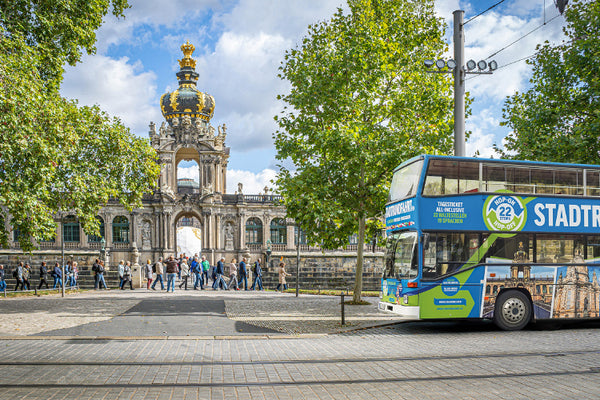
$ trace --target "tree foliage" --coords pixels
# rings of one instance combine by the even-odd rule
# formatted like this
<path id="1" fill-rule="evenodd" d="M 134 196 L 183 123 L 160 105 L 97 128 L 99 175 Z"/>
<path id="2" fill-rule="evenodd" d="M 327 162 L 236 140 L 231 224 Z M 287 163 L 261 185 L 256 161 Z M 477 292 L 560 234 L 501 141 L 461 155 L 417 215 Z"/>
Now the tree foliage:
<path id="1" fill-rule="evenodd" d="M 127 0 L 0 0 L 0 28 L 9 35 L 15 35 L 24 39 L 26 44 L 38 51 L 40 63 L 36 66 L 39 70 L 41 78 L 48 83 L 56 83 L 61 80 L 64 63 L 74 65 L 79 61 L 83 50 L 90 54 L 95 51 L 96 31 L 102 24 L 104 16 L 110 12 L 112 6 L 112 14 L 122 18 L 124 10 L 129 7 Z"/>
<path id="2" fill-rule="evenodd" d="M 547 42 L 537 48 L 536 56 L 529 61 L 533 68 L 533 74 L 530 80 L 531 88 L 523 93 L 517 93 L 506 100 L 503 112 L 503 125 L 508 125 L 513 130 L 505 139 L 505 151 L 496 150 L 505 157 L 546 161 L 587 163 L 596 164 L 600 163 L 600 63 L 600 1 L 575 0 L 569 4 L 565 12 L 566 25 L 563 29 L 567 39 L 562 45 L 553 46 Z"/>
<path id="3" fill-rule="evenodd" d="M 87 233 L 99 233 L 96 213 L 112 198 L 117 198 L 128 208 L 141 204 L 141 197 L 155 186 L 159 172 L 155 152 L 146 140 L 136 137 L 118 119 L 110 117 L 96 106 L 90 107 L 78 106 L 77 102 L 60 97 L 57 83 L 63 71 L 45 63 L 49 59 L 75 61 L 80 45 L 89 50 L 94 42 L 88 42 L 91 26 L 79 26 L 79 36 L 54 40 L 56 55 L 46 51 L 53 46 L 45 43 L 47 35 L 54 33 L 50 27 L 45 33 L 41 29 L 29 27 L 32 31 L 24 37 L 18 29 L 10 32 L 0 30 L 0 246 L 8 246 L 9 225 L 18 232 L 21 247 L 28 252 L 34 248 L 34 239 L 52 239 L 56 230 L 55 215 L 67 212 L 76 214 Z M 63 25 L 73 27 L 61 19 L 66 15 L 57 15 L 55 24 L 51 23 L 51 15 L 46 15 L 51 26 Z M 68 3 L 75 7 L 79 2 L 61 1 L 59 8 Z M 2 25 L 7 26 L 3 7 Z M 22 26 L 28 27 L 26 17 Z"/>
<path id="4" fill-rule="evenodd" d="M 362 252 L 366 229 L 371 226 L 371 233 L 379 228 L 393 169 L 404 160 L 421 153 L 446 153 L 452 149 L 452 91 L 449 78 L 442 74 L 429 74 L 424 71 L 423 60 L 440 56 L 446 48 L 443 39 L 443 22 L 433 14 L 433 1 L 348 0 L 347 12 L 340 8 L 330 20 L 311 25 L 301 45 L 286 52 L 279 77 L 290 82 L 290 93 L 278 97 L 285 103 L 283 114 L 276 117 L 279 127 L 274 137 L 279 159 L 282 163 L 276 183 L 283 197 L 288 213 L 307 234 L 307 240 L 328 249 L 346 245 L 350 235 L 358 233 L 358 259 L 356 275 L 355 300 L 359 299 L 362 286 Z"/>

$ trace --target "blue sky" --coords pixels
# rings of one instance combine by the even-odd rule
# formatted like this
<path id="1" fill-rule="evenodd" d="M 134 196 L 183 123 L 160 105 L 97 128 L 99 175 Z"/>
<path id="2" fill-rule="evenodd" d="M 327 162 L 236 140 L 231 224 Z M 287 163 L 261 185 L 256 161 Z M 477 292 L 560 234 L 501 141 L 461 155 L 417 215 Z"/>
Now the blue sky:
<path id="1" fill-rule="evenodd" d="M 272 134 L 276 128 L 273 118 L 283 106 L 275 97 L 286 92 L 287 83 L 277 78 L 277 71 L 285 51 L 296 46 L 305 34 L 309 24 L 329 18 L 344 1 L 338 0 L 130 0 L 132 8 L 126 11 L 126 18 L 119 19 L 109 16 L 98 32 L 97 54 L 84 57 L 79 65 L 67 68 L 61 92 L 64 96 L 79 99 L 81 104 L 98 104 L 106 111 L 121 118 L 137 135 L 147 137 L 150 120 L 159 125 L 163 120 L 158 103 L 161 94 L 177 89 L 177 60 L 183 57 L 179 47 L 187 40 L 194 44 L 200 90 L 215 96 L 216 106 L 212 124 L 215 128 L 224 123 L 228 126 L 227 144 L 231 149 L 227 182 L 227 193 L 235 192 L 238 182 L 244 183 L 244 193 L 259 193 L 276 175 L 276 162 Z M 562 39 L 562 27 L 565 21 L 561 15 L 494 57 L 500 68 L 492 75 L 477 76 L 466 81 L 466 89 L 473 97 L 472 116 L 467 119 L 466 128 L 474 133 L 467 143 L 467 155 L 473 155 L 477 150 L 483 156 L 492 155 L 492 143 L 501 144 L 509 129 L 500 125 L 505 97 L 527 88 L 531 68 L 523 61 L 508 65 L 514 61 L 534 54 L 536 45 L 546 40 L 558 44 Z M 465 24 L 465 58 L 477 60 L 484 59 L 559 14 L 552 0 L 505 0 L 502 4 Z M 436 12 L 447 21 L 448 58 L 452 56 L 452 11 L 459 9 L 465 10 L 465 21 L 499 1 L 495 0 L 464 1 L 440 0 L 436 2 Z M 182 168 L 179 176 L 193 176 L 193 168 Z"/>

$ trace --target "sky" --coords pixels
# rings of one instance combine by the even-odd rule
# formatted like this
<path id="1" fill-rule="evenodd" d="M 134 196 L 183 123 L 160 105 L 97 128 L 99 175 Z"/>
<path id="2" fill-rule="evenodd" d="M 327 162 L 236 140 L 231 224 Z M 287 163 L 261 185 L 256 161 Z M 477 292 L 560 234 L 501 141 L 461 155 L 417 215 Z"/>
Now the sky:
<path id="1" fill-rule="evenodd" d="M 225 144 L 231 148 L 227 177 L 227 193 L 235 193 L 239 181 L 244 184 L 244 194 L 261 193 L 276 175 L 277 167 L 276 152 L 272 137 L 277 128 L 273 118 L 284 106 L 275 96 L 288 92 L 288 83 L 276 77 L 286 50 L 297 47 L 306 33 L 309 24 L 329 19 L 337 9 L 346 3 L 341 0 L 130 0 L 131 8 L 125 11 L 125 18 L 107 17 L 97 33 L 96 54 L 84 56 L 81 62 L 74 67 L 67 66 L 61 90 L 63 96 L 76 99 L 83 105 L 97 104 L 110 114 L 118 117 L 139 137 L 148 137 L 148 126 L 152 120 L 159 126 L 163 120 L 159 106 L 160 95 L 178 88 L 175 73 L 180 69 L 177 60 L 182 58 L 180 46 L 188 40 L 195 46 L 196 71 L 200 74 L 197 88 L 215 98 L 216 106 L 211 123 L 215 128 L 226 123 L 228 135 Z M 562 29 L 566 21 L 559 14 L 552 0 L 506 0 L 496 7 L 469 21 L 499 0 L 437 0 L 436 11 L 447 23 L 446 34 L 449 51 L 446 57 L 452 59 L 452 11 L 461 9 L 465 11 L 465 58 L 480 61 L 508 46 L 493 57 L 500 67 L 491 75 L 468 75 L 465 88 L 473 100 L 472 113 L 466 120 L 466 130 L 473 132 L 465 147 L 467 155 L 493 156 L 493 143 L 500 145 L 510 131 L 508 127 L 501 127 L 503 105 L 507 96 L 527 89 L 532 70 L 524 61 L 514 62 L 534 54 L 536 45 L 545 41 L 559 43 L 563 40 Z M 178 176 L 195 178 L 196 167 L 188 163 L 179 165 Z M 510 44 L 525 35 L 518 43 Z"/>

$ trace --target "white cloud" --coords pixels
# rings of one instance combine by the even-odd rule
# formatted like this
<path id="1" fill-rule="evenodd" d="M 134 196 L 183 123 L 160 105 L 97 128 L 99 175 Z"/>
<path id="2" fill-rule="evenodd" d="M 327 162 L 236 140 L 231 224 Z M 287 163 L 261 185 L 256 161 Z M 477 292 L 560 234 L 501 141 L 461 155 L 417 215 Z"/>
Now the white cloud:
<path id="1" fill-rule="evenodd" d="M 472 156 L 478 151 L 480 157 L 489 157 L 496 154 L 493 149 L 493 145 L 495 142 L 495 132 L 499 126 L 499 121 L 494 115 L 494 109 L 485 109 L 477 115 L 472 115 L 466 122 L 466 129 L 471 131 L 471 135 L 467 142 L 465 151 L 467 155 Z"/>
<path id="2" fill-rule="evenodd" d="M 137 62 L 132 64 L 126 56 L 116 60 L 99 54 L 94 56 L 85 56 L 80 64 L 76 67 L 67 67 L 63 84 L 61 88 L 61 94 L 68 98 L 78 99 L 81 105 L 92 105 L 97 104 L 111 115 L 120 117 L 126 126 L 130 127 L 134 133 L 143 134 L 148 133 L 148 125 L 150 121 L 160 120 L 161 116 L 159 107 L 153 101 L 156 96 L 156 75 L 152 72 L 144 72 L 141 63 Z"/>
<path id="3" fill-rule="evenodd" d="M 238 183 L 243 183 L 243 194 L 255 194 L 264 193 L 264 188 L 267 187 L 271 189 L 275 186 L 270 181 L 274 180 L 277 174 L 275 170 L 269 169 L 265 169 L 257 173 L 243 170 L 227 170 L 227 193 L 231 194 L 236 192 L 238 188 Z"/>

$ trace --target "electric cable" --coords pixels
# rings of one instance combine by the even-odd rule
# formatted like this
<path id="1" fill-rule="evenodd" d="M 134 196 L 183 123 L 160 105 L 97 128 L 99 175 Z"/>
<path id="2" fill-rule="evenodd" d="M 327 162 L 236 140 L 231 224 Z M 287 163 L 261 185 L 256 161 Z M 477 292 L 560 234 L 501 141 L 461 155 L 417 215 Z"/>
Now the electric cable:
<path id="1" fill-rule="evenodd" d="M 465 22 L 464 21 L 463 26 L 481 15 L 494 8 L 505 1 L 506 0 L 501 0 L 482 12 L 469 19 Z"/>

